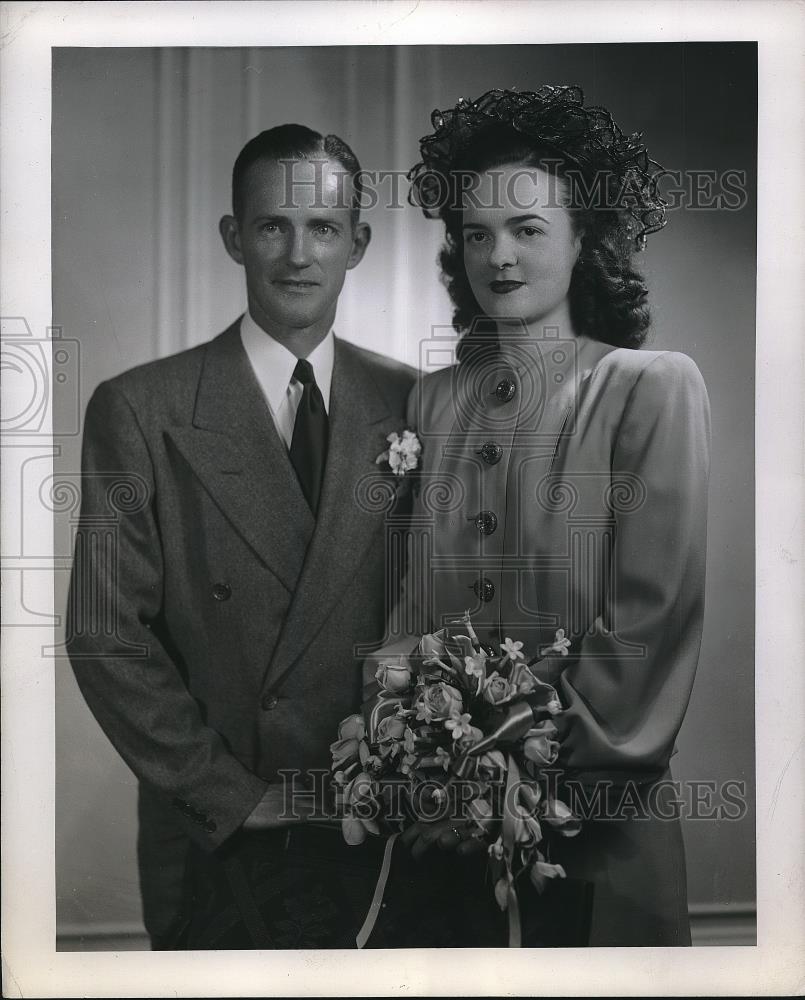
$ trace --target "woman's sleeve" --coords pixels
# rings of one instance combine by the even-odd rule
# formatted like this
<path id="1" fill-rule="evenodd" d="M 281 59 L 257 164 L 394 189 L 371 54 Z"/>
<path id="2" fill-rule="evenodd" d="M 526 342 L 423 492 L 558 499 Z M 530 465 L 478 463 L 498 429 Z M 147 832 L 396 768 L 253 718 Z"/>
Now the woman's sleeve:
<path id="1" fill-rule="evenodd" d="M 666 351 L 650 362 L 637 379 L 624 411 L 612 454 L 613 494 L 617 494 L 619 477 L 637 487 L 638 502 L 616 514 L 615 541 L 603 619 L 581 639 L 579 654 L 561 675 L 560 686 L 564 705 L 562 763 L 570 770 L 664 771 L 689 701 L 699 654 L 704 606 L 707 500 L 710 441 L 710 416 L 707 392 L 698 368 L 688 356 Z"/>

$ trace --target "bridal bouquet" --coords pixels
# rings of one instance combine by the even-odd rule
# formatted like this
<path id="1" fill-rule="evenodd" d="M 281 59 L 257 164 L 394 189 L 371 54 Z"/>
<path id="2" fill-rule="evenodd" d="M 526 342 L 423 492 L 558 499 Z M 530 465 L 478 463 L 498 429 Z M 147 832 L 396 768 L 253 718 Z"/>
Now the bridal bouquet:
<path id="1" fill-rule="evenodd" d="M 527 660 L 522 643 L 506 637 L 498 652 L 479 643 L 468 613 L 453 626 L 422 637 L 412 655 L 380 664 L 376 676 L 380 693 L 364 706 L 364 714 L 350 716 L 340 724 L 338 738 L 331 746 L 336 802 L 346 842 L 355 845 L 384 828 L 392 837 L 416 820 L 447 820 L 460 826 L 486 845 L 495 896 L 500 908 L 508 911 L 510 946 L 519 945 L 518 883 L 525 878 L 541 893 L 548 879 L 566 877 L 561 865 L 550 863 L 550 837 L 577 835 L 581 823 L 557 796 L 551 778 L 560 745 L 554 719 L 562 710 L 555 688 L 539 679 L 531 668 L 546 656 L 567 655 L 568 640 L 561 629 L 556 632 L 554 643 Z"/>

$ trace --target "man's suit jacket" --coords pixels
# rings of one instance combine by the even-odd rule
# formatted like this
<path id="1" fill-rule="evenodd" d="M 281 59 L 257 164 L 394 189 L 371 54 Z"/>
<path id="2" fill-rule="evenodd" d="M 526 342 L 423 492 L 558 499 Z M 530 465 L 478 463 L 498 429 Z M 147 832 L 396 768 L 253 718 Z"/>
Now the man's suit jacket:
<path id="1" fill-rule="evenodd" d="M 159 884 L 145 871 L 168 844 L 193 838 L 204 849 L 214 849 L 240 826 L 282 768 L 326 768 L 338 721 L 359 707 L 360 669 L 355 643 L 377 643 L 383 638 L 388 590 L 383 506 L 360 501 L 358 484 L 366 474 L 377 474 L 376 457 L 384 448 L 386 435 L 402 428 L 413 370 L 337 339 L 330 407 L 330 444 L 318 520 L 312 516 L 244 351 L 237 322 L 209 343 L 132 370 L 99 386 L 88 405 L 84 434 L 82 506 L 70 593 L 68 650 L 78 683 L 95 717 L 140 781 L 140 863 L 144 895 Z"/>

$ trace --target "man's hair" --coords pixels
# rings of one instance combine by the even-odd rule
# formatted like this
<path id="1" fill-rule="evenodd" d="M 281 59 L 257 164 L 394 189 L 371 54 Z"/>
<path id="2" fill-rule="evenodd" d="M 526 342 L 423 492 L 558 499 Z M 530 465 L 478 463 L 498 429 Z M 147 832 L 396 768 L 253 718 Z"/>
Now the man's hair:
<path id="1" fill-rule="evenodd" d="M 360 165 L 351 148 L 338 136 L 330 134 L 325 136 L 305 126 L 297 124 L 284 124 L 261 132 L 247 143 L 240 152 L 234 164 L 232 178 L 232 197 L 233 213 L 238 220 L 242 220 L 246 176 L 251 166 L 260 161 L 273 161 L 309 159 L 330 159 L 343 166 L 353 185 L 352 218 L 353 227 L 358 221 L 362 186 L 360 182 Z"/>

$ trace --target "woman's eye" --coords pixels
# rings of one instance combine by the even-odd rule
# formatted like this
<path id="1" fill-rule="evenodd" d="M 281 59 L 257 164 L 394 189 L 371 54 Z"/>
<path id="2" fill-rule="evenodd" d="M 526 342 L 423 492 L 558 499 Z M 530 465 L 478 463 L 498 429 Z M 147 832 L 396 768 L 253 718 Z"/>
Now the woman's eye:
<path id="1" fill-rule="evenodd" d="M 487 234 L 479 231 L 475 231 L 467 234 L 466 239 L 467 243 L 474 243 L 478 244 L 483 242 L 487 239 Z"/>
<path id="2" fill-rule="evenodd" d="M 529 238 L 540 235 L 542 235 L 542 230 L 535 227 L 527 226 L 521 228 L 518 232 L 519 234 Z"/>

